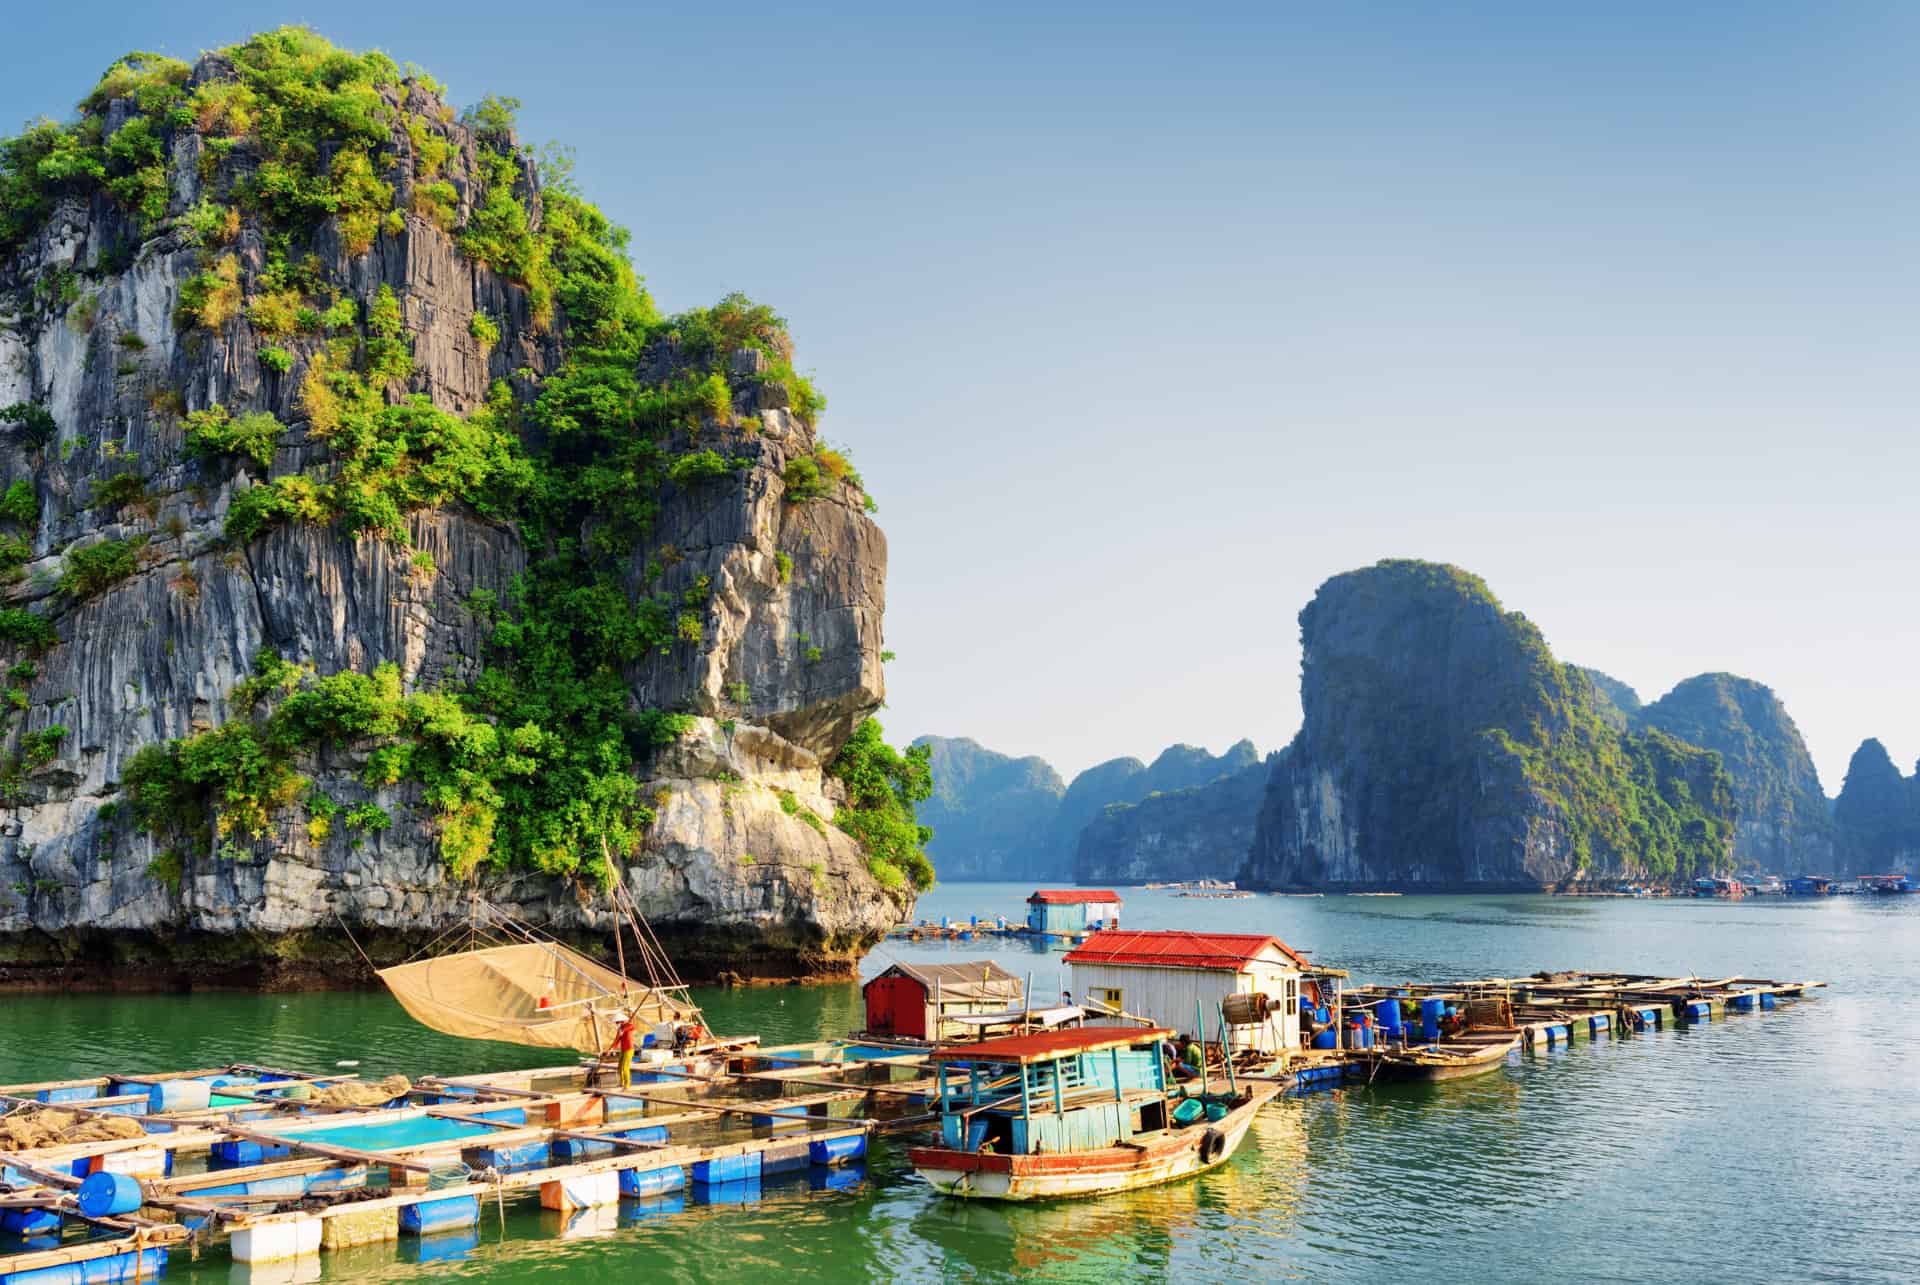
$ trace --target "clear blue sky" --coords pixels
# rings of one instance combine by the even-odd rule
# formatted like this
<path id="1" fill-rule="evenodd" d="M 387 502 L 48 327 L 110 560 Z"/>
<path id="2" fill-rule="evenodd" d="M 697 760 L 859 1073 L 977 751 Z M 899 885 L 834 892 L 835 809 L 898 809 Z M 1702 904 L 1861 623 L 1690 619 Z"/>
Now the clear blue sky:
<path id="1" fill-rule="evenodd" d="M 1173 742 L 1282 744 L 1298 726 L 1296 612 L 1327 575 L 1390 555 L 1466 565 L 1540 623 L 1559 655 L 1612 672 L 1651 698 L 1694 672 L 1725 668 L 1774 685 L 1807 735 L 1830 793 L 1859 740 L 1877 734 L 1906 768 L 1920 752 L 1919 436 L 1915 432 L 1919 121 L 1912 66 L 1920 9 L 1909 4 L 1253 5 L 1191 18 L 1164 4 L 972 7 L 616 6 L 332 2 L 318 9 L 249 4 L 35 6 L 13 13 L 0 122 L 68 108 L 112 57 L 132 47 L 190 55 L 281 21 L 308 21 L 339 42 L 421 63 L 466 103 L 489 91 L 522 97 L 524 134 L 574 145 L 583 187 L 634 232 L 636 264 L 669 310 L 742 289 L 782 309 L 831 403 L 825 434 L 853 448 L 889 534 L 890 735 L 958 734 L 1074 770 Z"/>

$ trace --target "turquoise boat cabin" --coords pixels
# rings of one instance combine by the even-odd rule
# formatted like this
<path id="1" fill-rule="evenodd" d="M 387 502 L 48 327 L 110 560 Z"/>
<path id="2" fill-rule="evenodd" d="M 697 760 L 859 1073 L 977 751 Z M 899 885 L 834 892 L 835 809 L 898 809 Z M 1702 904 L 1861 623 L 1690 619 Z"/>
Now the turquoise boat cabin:
<path id="1" fill-rule="evenodd" d="M 1166 1028 L 1081 1027 L 1049 1031 L 941 1048 L 934 1053 L 942 1144 L 952 1150 L 1019 1155 L 1083 1151 L 1111 1147 L 1137 1134 L 1169 1128 L 1166 1072 L 1159 1043 L 1175 1034 Z"/>
<path id="2" fill-rule="evenodd" d="M 1034 891 L 1028 899 L 1027 926 L 1031 932 L 1045 934 L 1078 935 L 1093 927 L 1118 928 L 1121 897 L 1112 890 L 1090 889 L 1043 890 Z"/>

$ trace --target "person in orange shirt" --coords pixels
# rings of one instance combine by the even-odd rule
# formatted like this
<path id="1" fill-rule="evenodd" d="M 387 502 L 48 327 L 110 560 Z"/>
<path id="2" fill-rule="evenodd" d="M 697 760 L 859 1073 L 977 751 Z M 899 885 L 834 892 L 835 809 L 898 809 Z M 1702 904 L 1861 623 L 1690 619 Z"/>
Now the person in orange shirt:
<path id="1" fill-rule="evenodd" d="M 634 1053 L 636 1025 L 632 1012 L 622 1012 L 621 1023 L 615 1036 L 615 1047 L 619 1053 L 619 1084 L 622 1089 L 631 1088 L 631 1071 Z"/>

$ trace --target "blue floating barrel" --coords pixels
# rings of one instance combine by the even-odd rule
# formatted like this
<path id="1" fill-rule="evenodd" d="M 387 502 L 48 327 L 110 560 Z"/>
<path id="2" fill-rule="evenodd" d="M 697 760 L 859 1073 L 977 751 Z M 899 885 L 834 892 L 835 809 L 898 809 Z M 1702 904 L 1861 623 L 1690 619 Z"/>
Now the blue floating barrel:
<path id="1" fill-rule="evenodd" d="M 210 1084 L 199 1080 L 170 1080 L 156 1083 L 150 1091 L 148 1101 L 150 1113 L 160 1114 L 169 1112 L 204 1109 L 209 1105 L 211 1093 Z"/>
<path id="2" fill-rule="evenodd" d="M 1729 1008 L 1735 1010 L 1746 1011 L 1754 1009 L 1754 996 L 1749 993 L 1730 997 L 1727 1002 Z"/>
<path id="3" fill-rule="evenodd" d="M 1764 993 L 1759 997 L 1760 1007 L 1764 1010 L 1770 1010 L 1776 1008 L 1776 1001 L 1775 996 L 1769 993 Z"/>
<path id="4" fill-rule="evenodd" d="M 143 1199 L 139 1182 L 132 1176 L 104 1171 L 89 1175 L 79 1188 L 77 1202 L 81 1212 L 92 1219 L 131 1213 L 139 1209 Z"/>
<path id="5" fill-rule="evenodd" d="M 1589 1024 L 1590 1032 L 1595 1033 L 1611 1029 L 1611 1020 L 1608 1014 L 1592 1014 L 1589 1018 Z"/>
<path id="6" fill-rule="evenodd" d="M 863 1133 L 849 1136 L 812 1141 L 809 1145 L 809 1159 L 812 1164 L 830 1166 L 853 1160 L 866 1155 L 867 1139 Z"/>
<path id="7" fill-rule="evenodd" d="M 1388 1037 L 1397 1037 L 1402 1030 L 1398 1000 L 1388 999 L 1379 1001 L 1373 1008 L 1380 1031 Z"/>
<path id="8" fill-rule="evenodd" d="M 739 1154 L 698 1161 L 693 1166 L 693 1180 L 702 1185 L 730 1183 L 748 1179 L 758 1179 L 762 1171 L 762 1155 L 758 1152 Z"/>
<path id="9" fill-rule="evenodd" d="M 49 1210 L 34 1208 L 0 1210 L 0 1232 L 24 1237 L 43 1236 L 51 1233 L 57 1235 L 62 1225 L 60 1215 Z"/>
<path id="10" fill-rule="evenodd" d="M 1444 1001 L 1439 999 L 1423 999 L 1420 1004 L 1421 1038 L 1427 1041 L 1438 1040 L 1440 1032 L 1440 1021 L 1445 1009 Z"/>
<path id="11" fill-rule="evenodd" d="M 1709 1021 L 1711 1017 L 1711 1004 L 1703 1000 L 1686 1003 L 1686 1017 L 1692 1021 Z"/>
<path id="12" fill-rule="evenodd" d="M 1337 1036 L 1335 1031 L 1330 1027 L 1315 1035 L 1312 1046 L 1317 1049 L 1332 1049 L 1337 1047 Z"/>
<path id="13" fill-rule="evenodd" d="M 402 1208 L 400 1212 L 400 1226 L 404 1232 L 423 1233 L 473 1225 L 479 1221 L 479 1200 L 477 1196 L 459 1196 L 419 1202 Z"/>
<path id="14" fill-rule="evenodd" d="M 648 1170 L 629 1169 L 620 1171 L 619 1182 L 620 1193 L 623 1197 L 642 1198 L 680 1189 L 687 1185 L 687 1177 L 684 1169 L 678 1165 Z"/>

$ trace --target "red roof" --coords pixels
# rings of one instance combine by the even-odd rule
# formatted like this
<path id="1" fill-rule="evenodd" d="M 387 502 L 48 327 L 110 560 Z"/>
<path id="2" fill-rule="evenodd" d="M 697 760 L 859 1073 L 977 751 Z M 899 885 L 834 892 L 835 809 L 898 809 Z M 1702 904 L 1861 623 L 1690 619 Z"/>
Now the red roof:
<path id="1" fill-rule="evenodd" d="M 1113 964 L 1238 971 L 1272 945 L 1299 967 L 1308 967 L 1307 960 L 1272 934 L 1201 933 L 1182 931 L 1133 931 L 1109 930 L 1096 933 L 1065 957 L 1069 963 Z"/>
<path id="2" fill-rule="evenodd" d="M 1060 904 L 1120 904 L 1121 899 L 1116 892 L 1109 890 L 1038 890 L 1027 899 L 1029 903 Z"/>
<path id="3" fill-rule="evenodd" d="M 935 1061 L 981 1061 L 1026 1063 L 1052 1060 L 1065 1056 L 1162 1040 L 1175 1034 L 1170 1028 L 1093 1026 L 1074 1028 L 1065 1028 L 963 1044 L 940 1046 L 931 1055 Z"/>

